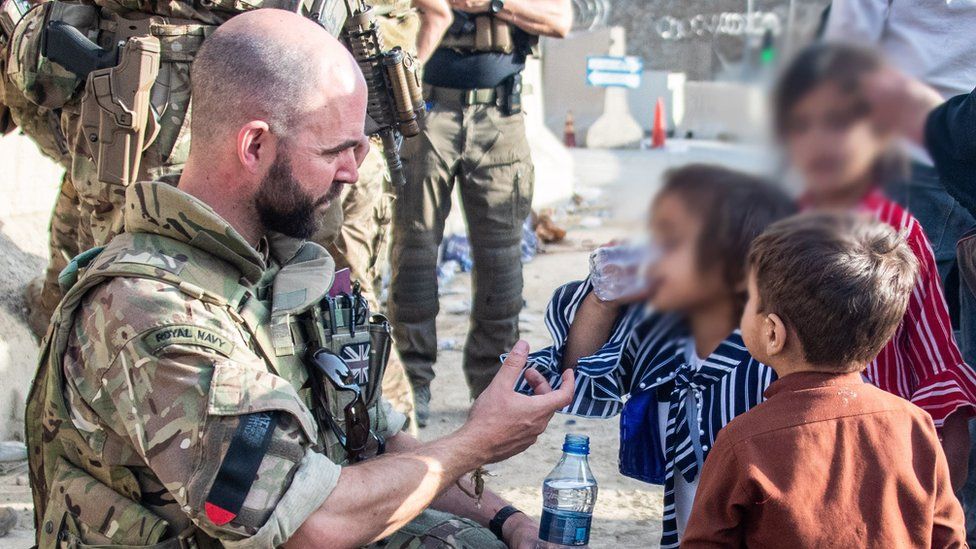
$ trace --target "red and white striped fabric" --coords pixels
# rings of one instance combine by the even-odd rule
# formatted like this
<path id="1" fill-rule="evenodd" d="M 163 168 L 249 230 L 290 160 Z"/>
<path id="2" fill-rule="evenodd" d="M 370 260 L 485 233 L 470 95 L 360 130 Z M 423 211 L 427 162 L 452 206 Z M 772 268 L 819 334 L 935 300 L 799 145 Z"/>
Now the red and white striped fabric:
<path id="1" fill-rule="evenodd" d="M 909 400 L 929 412 L 938 428 L 953 411 L 961 410 L 971 417 L 976 411 L 976 374 L 964 361 L 953 335 L 950 318 L 932 248 L 919 222 L 905 210 L 875 189 L 861 201 L 860 210 L 872 213 L 879 219 L 905 234 L 908 243 L 919 261 L 919 276 L 902 324 L 892 339 L 865 371 L 866 377 L 879 388 Z"/>

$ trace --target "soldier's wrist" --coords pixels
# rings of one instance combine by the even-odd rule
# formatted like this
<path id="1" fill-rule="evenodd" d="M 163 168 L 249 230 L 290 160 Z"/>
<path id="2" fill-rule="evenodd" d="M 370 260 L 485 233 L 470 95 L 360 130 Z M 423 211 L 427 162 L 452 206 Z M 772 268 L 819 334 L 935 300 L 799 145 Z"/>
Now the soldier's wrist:
<path id="1" fill-rule="evenodd" d="M 483 444 L 485 437 L 478 435 L 467 423 L 450 436 L 450 445 L 454 448 L 456 457 L 459 462 L 458 465 L 462 475 L 467 472 L 471 471 L 485 464 L 485 457 L 486 451 Z"/>

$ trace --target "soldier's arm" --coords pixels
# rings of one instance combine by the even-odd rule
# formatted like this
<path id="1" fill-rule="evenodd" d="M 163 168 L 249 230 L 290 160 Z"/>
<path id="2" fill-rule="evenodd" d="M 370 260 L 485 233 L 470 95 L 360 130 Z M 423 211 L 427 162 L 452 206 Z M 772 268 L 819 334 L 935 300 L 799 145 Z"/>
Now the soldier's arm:
<path id="1" fill-rule="evenodd" d="M 531 34 L 561 38 L 565 37 L 572 29 L 573 17 L 571 0 L 505 0 L 503 8 L 497 16 Z"/>
<path id="2" fill-rule="evenodd" d="M 288 549 L 320 547 L 325 539 L 330 547 L 356 547 L 383 539 L 401 528 L 436 501 L 443 503 L 447 511 L 465 513 L 469 504 L 462 504 L 449 495 L 443 500 L 439 500 L 462 475 L 482 465 L 503 460 L 524 450 L 543 432 L 553 414 L 571 401 L 574 388 L 573 373 L 568 370 L 560 390 L 552 391 L 541 375 L 531 380 L 536 396 L 528 397 L 515 393 L 512 388 L 524 365 L 528 346 L 518 346 L 509 355 L 493 382 L 473 405 L 467 422 L 458 431 L 433 442 L 415 445 L 403 439 L 393 443 L 398 451 L 343 469 L 338 483 L 321 508 L 306 521 L 287 545 Z"/>
<path id="3" fill-rule="evenodd" d="M 443 36 L 452 23 L 453 15 L 447 0 L 413 0 L 414 7 L 419 11 L 420 19 L 420 29 L 417 40 L 417 52 L 419 60 L 423 63 L 427 61 L 437 47 Z"/>
<path id="4" fill-rule="evenodd" d="M 451 486 L 431 504 L 433 508 L 473 520 L 487 528 L 490 521 L 499 511 L 511 503 L 489 489 L 484 490 L 479 501 L 472 498 L 470 494 L 475 494 L 475 485 L 470 476 L 464 475 L 456 484 Z M 527 528 L 533 538 L 538 533 L 538 524 L 522 512 L 511 517 L 504 523 L 503 532 L 507 540 L 512 539 L 518 530 Z M 414 450 L 423 443 L 408 435 L 399 435 L 394 439 L 390 440 L 389 450 L 394 453 Z M 464 485 L 463 491 L 458 485 Z"/>

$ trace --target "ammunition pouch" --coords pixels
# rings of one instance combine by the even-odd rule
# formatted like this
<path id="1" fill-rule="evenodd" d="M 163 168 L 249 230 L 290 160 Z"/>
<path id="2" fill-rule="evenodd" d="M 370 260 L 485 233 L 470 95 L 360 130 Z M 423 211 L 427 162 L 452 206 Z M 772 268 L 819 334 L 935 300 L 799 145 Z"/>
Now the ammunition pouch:
<path id="1" fill-rule="evenodd" d="M 536 54 L 535 49 L 538 42 L 538 36 L 528 34 L 507 22 L 490 14 L 479 14 L 456 18 L 455 22 L 441 40 L 439 47 L 449 48 L 465 53 L 485 53 L 490 52 L 507 54 L 518 53 L 524 55 Z"/>
<path id="2" fill-rule="evenodd" d="M 38 547 L 80 548 L 95 547 L 109 549 L 116 547 L 150 547 L 156 549 L 176 549 L 191 546 L 190 540 L 171 535 L 169 523 L 140 504 L 118 493 L 81 469 L 74 466 L 63 458 L 58 458 L 44 515 L 37 531 Z"/>

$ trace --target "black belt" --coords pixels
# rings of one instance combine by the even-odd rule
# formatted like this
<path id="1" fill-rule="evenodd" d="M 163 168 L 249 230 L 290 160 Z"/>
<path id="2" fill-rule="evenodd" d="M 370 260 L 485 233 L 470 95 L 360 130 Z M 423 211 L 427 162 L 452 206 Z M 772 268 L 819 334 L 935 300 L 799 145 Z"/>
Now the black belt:
<path id="1" fill-rule="evenodd" d="M 504 99 L 508 92 L 504 84 L 494 88 L 462 89 L 447 88 L 428 85 L 424 85 L 424 94 L 427 99 L 435 103 L 441 103 L 449 105 L 458 105 L 464 107 L 475 105 L 497 105 L 499 98 Z"/>

